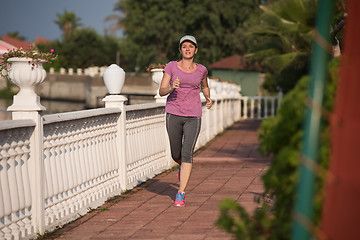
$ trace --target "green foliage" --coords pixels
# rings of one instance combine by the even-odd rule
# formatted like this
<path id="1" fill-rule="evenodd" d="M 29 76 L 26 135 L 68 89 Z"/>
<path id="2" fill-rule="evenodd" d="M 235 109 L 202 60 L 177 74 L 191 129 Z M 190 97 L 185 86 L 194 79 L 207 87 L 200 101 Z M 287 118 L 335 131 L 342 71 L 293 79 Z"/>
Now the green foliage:
<path id="1" fill-rule="evenodd" d="M 305 111 L 305 103 L 307 95 L 309 78 L 307 76 L 300 79 L 294 89 L 284 96 L 279 111 L 275 117 L 263 120 L 259 131 L 260 149 L 263 154 L 273 156 L 271 166 L 262 177 L 266 194 L 275 200 L 270 206 L 266 201 L 262 200 L 262 208 L 257 209 L 253 216 L 249 217 L 240 206 L 235 203 L 227 200 L 221 204 L 221 213 L 219 218 L 217 224 L 229 232 L 234 234 L 237 239 L 272 239 L 277 240 L 290 238 L 296 183 L 298 179 L 298 169 L 300 156 L 302 135 L 302 127 Z M 323 107 L 326 112 L 331 112 L 335 97 L 335 93 L 337 82 L 338 70 L 340 59 L 334 59 L 329 65 L 329 79 L 325 86 Z M 318 161 L 321 167 L 326 170 L 328 165 L 330 145 L 329 122 L 324 120 L 321 125 L 320 146 Z M 315 184 L 315 196 L 313 204 L 315 213 L 313 221 L 316 226 L 320 225 L 321 215 L 321 211 L 323 199 L 324 179 L 323 172 L 318 172 Z"/>
<path id="2" fill-rule="evenodd" d="M 245 35 L 243 25 L 249 20 L 252 13 L 258 11 L 259 1 L 247 0 L 240 0 L 236 1 L 220 0 L 217 1 L 209 0 L 202 1 L 198 0 L 191 1 L 175 0 L 171 1 L 163 0 L 153 0 L 149 1 L 135 0 L 121 0 L 116 4 L 115 9 L 121 11 L 122 14 L 117 16 L 111 15 L 107 19 L 116 21 L 113 27 L 122 27 L 125 37 L 121 42 L 122 55 L 125 60 L 125 69 L 132 70 L 137 66 L 142 69 L 151 63 L 158 62 L 167 62 L 170 60 L 175 60 L 179 58 L 178 44 L 179 40 L 183 35 L 188 34 L 194 35 L 197 39 L 199 43 L 199 50 L 196 56 L 196 61 L 200 62 L 205 65 L 209 64 L 236 53 L 241 54 L 245 52 L 246 47 L 243 40 Z"/>
<path id="3" fill-rule="evenodd" d="M 259 16 L 247 29 L 247 36 L 246 40 L 249 47 L 247 56 L 254 60 L 261 62 L 264 71 L 272 74 L 273 76 L 263 87 L 270 91 L 281 89 L 285 93 L 293 89 L 299 79 L 304 75 L 308 73 L 309 63 L 309 58 L 311 51 L 312 36 L 314 28 L 317 5 L 317 0 L 278 0 L 267 6 L 261 6 L 262 12 Z M 332 26 L 335 26 L 341 18 L 344 12 L 340 5 L 341 0 L 337 0 Z"/>
<path id="4" fill-rule="evenodd" d="M 63 13 L 64 14 L 61 14 L 57 13 L 57 18 L 58 19 L 54 20 L 55 25 L 56 23 L 62 31 L 63 33 L 63 38 L 65 39 L 71 35 L 80 25 L 81 27 L 81 22 L 80 24 L 81 19 L 77 17 L 74 11 L 68 11 L 65 9 Z"/>
<path id="5" fill-rule="evenodd" d="M 51 48 L 55 49 L 55 52 L 59 55 L 57 63 L 45 65 L 45 68 L 53 67 L 59 71 L 60 67 L 69 68 L 83 68 L 91 66 L 106 66 L 116 62 L 116 52 L 119 51 L 119 42 L 114 36 L 106 36 L 104 37 L 100 35 L 94 30 L 89 28 L 75 30 L 75 32 L 64 41 L 56 41 L 46 44 L 40 44 L 37 48 L 44 50 Z"/>
<path id="6" fill-rule="evenodd" d="M 12 32 L 7 32 L 7 33 L 6 35 L 13 38 L 23 41 L 26 41 L 26 37 L 25 37 L 21 35 L 20 34 L 18 31 L 10 31 Z"/>
<path id="7" fill-rule="evenodd" d="M 279 0 L 268 6 L 262 6 L 261 8 L 263 11 L 259 18 L 257 23 L 249 27 L 247 32 L 248 36 L 247 41 L 251 41 L 252 43 L 248 56 L 262 62 L 263 68 L 275 75 L 272 83 L 279 87 L 286 93 L 293 88 L 299 79 L 308 72 L 308 61 L 311 50 L 311 46 L 312 32 L 315 18 L 316 4 L 316 0 Z M 277 88 L 267 82 L 268 90 Z"/>
<path id="8" fill-rule="evenodd" d="M 0 99 L 12 99 L 12 97 L 13 97 L 15 93 L 13 91 L 11 86 L 10 85 L 1 89 L 0 90 Z"/>
<path id="9" fill-rule="evenodd" d="M 268 205 L 264 205 L 264 208 L 260 209 L 261 208 L 255 209 L 254 216 L 250 216 L 243 207 L 240 206 L 237 202 L 232 199 L 223 199 L 220 205 L 220 215 L 216 223 L 216 225 L 222 228 L 228 232 L 233 234 L 236 239 L 247 240 L 263 240 L 268 239 L 270 233 L 271 221 L 268 215 Z"/>

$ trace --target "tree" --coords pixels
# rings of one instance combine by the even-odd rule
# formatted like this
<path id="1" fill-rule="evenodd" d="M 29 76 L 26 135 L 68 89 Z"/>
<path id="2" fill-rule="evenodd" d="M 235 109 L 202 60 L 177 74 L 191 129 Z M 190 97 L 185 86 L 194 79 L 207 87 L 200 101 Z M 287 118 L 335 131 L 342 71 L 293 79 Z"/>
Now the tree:
<path id="1" fill-rule="evenodd" d="M 202 54 L 198 60 L 207 64 L 220 60 L 222 58 L 236 54 L 234 53 L 241 55 L 245 53 L 247 48 L 245 40 L 245 27 L 249 21 L 252 21 L 252 16 L 258 12 L 259 12 L 259 1 L 247 0 L 230 1 L 226 0 L 216 1 L 208 0 L 202 1 L 199 0 L 195 1 L 189 1 L 187 4 L 187 11 L 185 21 L 187 26 L 186 31 L 192 33 L 196 36 L 200 43 L 201 48 L 198 51 Z"/>
<path id="2" fill-rule="evenodd" d="M 254 59 L 261 61 L 265 71 L 269 73 L 266 81 L 264 85 L 269 91 L 278 91 L 280 89 L 285 93 L 294 88 L 298 80 L 304 75 L 308 73 L 309 62 L 309 58 L 311 51 L 311 46 L 314 30 L 315 15 L 316 15 L 317 0 L 279 0 L 267 6 L 261 6 L 262 13 L 257 21 L 253 22 L 247 29 L 248 55 Z M 334 20 L 333 27 L 341 19 L 343 12 L 341 5 L 341 0 L 338 0 Z"/>
<path id="3" fill-rule="evenodd" d="M 98 34 L 94 29 L 88 28 L 80 29 L 75 31 L 64 41 L 56 41 L 46 44 L 39 44 L 38 47 L 41 51 L 47 51 L 52 48 L 53 48 L 58 55 L 58 61 L 50 66 L 59 69 L 60 67 L 69 68 L 84 68 L 92 66 L 106 66 L 116 62 L 116 52 L 119 51 L 119 40 L 112 36 L 106 36 L 104 37 Z"/>
<path id="4" fill-rule="evenodd" d="M 299 78 L 308 72 L 308 61 L 311 50 L 311 46 L 312 34 L 315 16 L 316 6 L 316 1 L 312 0 L 299 0 L 295 1 L 289 0 L 280 0 L 266 7 L 262 7 L 263 12 L 255 26 L 250 27 L 248 32 L 249 36 L 247 40 L 252 42 L 250 51 L 254 51 L 251 55 L 257 60 L 261 60 L 266 70 L 274 74 L 274 81 L 275 85 L 280 87 L 282 91 L 287 92 L 294 87 Z"/>
<path id="5" fill-rule="evenodd" d="M 75 30 L 81 25 L 80 21 L 81 19 L 77 17 L 73 11 L 68 12 L 67 10 L 64 10 L 64 13 L 62 14 L 57 13 L 57 20 L 54 20 L 54 23 L 56 23 L 62 31 L 63 33 L 63 39 L 65 39 L 69 37 L 74 31 Z"/>
<path id="6" fill-rule="evenodd" d="M 243 26 L 253 12 L 258 10 L 259 1 L 247 0 L 229 1 L 231 0 L 220 0 L 216 1 L 208 0 L 203 1 L 197 0 L 192 1 L 184 0 L 175 0 L 171 1 L 163 0 L 151 0 L 147 1 L 135 0 L 119 0 L 115 6 L 115 10 L 120 11 L 121 15 L 110 15 L 107 19 L 116 20 L 112 27 L 113 31 L 120 28 L 123 30 L 124 36 L 122 43 L 122 56 L 127 59 L 129 69 L 134 69 L 136 65 L 141 68 L 153 62 L 165 62 L 178 59 L 180 56 L 178 50 L 178 42 L 181 37 L 186 34 L 192 34 L 198 39 L 199 45 L 199 51 L 196 57 L 196 61 L 206 65 L 222 58 L 236 53 L 239 54 L 244 53 L 246 48 L 243 43 L 244 35 Z"/>
<path id="7" fill-rule="evenodd" d="M 9 32 L 8 31 L 7 36 L 23 41 L 27 40 L 26 39 L 26 37 L 25 37 L 21 35 L 20 35 L 18 31 L 11 31 L 13 32 Z"/>

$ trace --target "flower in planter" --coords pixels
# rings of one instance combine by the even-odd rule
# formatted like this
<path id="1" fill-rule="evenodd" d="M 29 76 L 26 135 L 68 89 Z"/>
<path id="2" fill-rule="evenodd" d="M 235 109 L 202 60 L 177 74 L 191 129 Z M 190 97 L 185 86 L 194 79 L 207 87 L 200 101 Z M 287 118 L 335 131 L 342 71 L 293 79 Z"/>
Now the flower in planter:
<path id="1" fill-rule="evenodd" d="M 159 63 L 155 64 L 154 63 L 150 64 L 150 65 L 146 67 L 146 71 L 150 73 L 151 73 L 151 70 L 154 69 L 160 69 L 158 68 L 163 69 L 164 69 L 166 65 L 167 64 L 161 64 Z"/>
<path id="2" fill-rule="evenodd" d="M 23 48 L 9 50 L 3 54 L 0 58 L 0 76 L 2 77 L 6 77 L 6 75 L 3 70 L 7 70 L 9 62 L 8 60 L 11 58 L 15 57 L 24 58 L 30 58 L 29 63 L 31 63 L 33 68 L 37 63 L 42 62 L 44 62 L 42 61 L 49 62 L 57 59 L 57 56 L 54 49 L 51 49 L 50 52 L 44 53 L 39 53 L 31 42 L 30 45 L 26 50 L 22 49 Z"/>

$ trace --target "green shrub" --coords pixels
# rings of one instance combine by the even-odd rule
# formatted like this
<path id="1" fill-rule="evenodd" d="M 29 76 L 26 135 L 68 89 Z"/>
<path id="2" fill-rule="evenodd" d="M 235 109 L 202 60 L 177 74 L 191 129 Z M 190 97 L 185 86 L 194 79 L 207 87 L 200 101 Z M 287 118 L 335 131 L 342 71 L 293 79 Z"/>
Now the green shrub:
<path id="1" fill-rule="evenodd" d="M 292 223 L 292 214 L 294 206 L 296 184 L 298 179 L 298 169 L 301 150 L 302 128 L 305 111 L 305 102 L 307 95 L 309 77 L 306 76 L 300 79 L 295 88 L 283 97 L 280 109 L 275 117 L 263 120 L 259 130 L 260 150 L 263 154 L 272 156 L 272 164 L 262 178 L 265 190 L 264 196 L 269 196 L 273 199 L 273 203 L 269 204 L 263 197 L 262 201 L 262 208 L 256 209 L 253 215 L 249 216 L 241 206 L 231 200 L 224 200 L 220 207 L 220 216 L 216 224 L 231 233 L 238 239 L 274 239 L 278 240 L 290 238 Z M 329 79 L 325 86 L 323 107 L 325 112 L 330 112 L 332 108 L 334 100 L 339 59 L 335 59 L 330 64 Z M 327 169 L 328 164 L 330 143 L 329 126 L 328 121 L 322 121 L 320 137 L 319 162 L 323 169 Z M 316 180 L 315 187 L 314 209 L 315 213 L 314 221 L 315 225 L 319 225 L 321 217 L 322 196 L 322 192 L 324 184 L 324 175 L 319 173 Z"/>

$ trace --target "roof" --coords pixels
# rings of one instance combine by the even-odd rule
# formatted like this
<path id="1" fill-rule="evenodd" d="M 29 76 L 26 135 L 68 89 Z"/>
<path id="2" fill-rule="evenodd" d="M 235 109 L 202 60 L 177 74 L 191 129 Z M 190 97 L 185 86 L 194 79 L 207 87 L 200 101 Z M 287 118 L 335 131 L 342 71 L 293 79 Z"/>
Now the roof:
<path id="1" fill-rule="evenodd" d="M 256 64 L 257 65 L 249 65 L 251 64 L 249 60 L 247 60 L 244 56 L 240 56 L 236 54 L 231 56 L 230 56 L 223 59 L 208 66 L 209 69 L 220 69 L 239 70 L 254 70 L 261 71 L 261 67 Z"/>
<path id="2" fill-rule="evenodd" d="M 17 48 L 21 48 L 25 49 L 29 48 L 30 44 L 30 42 L 22 41 L 18 39 L 10 37 L 6 35 L 2 35 L 2 40 L 7 43 L 16 47 Z"/>
<path id="3" fill-rule="evenodd" d="M 0 41 L 0 54 L 2 54 L 6 52 L 10 49 L 12 49 L 16 48 L 16 47 L 1 40 Z"/>
<path id="4" fill-rule="evenodd" d="M 51 43 L 53 41 L 45 38 L 40 37 L 36 37 L 35 42 L 36 46 L 37 45 L 40 43 L 47 44 L 47 43 Z"/>

